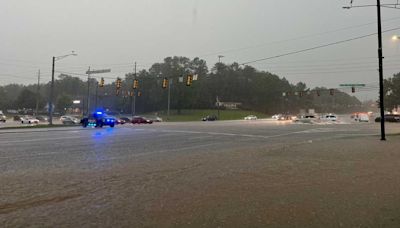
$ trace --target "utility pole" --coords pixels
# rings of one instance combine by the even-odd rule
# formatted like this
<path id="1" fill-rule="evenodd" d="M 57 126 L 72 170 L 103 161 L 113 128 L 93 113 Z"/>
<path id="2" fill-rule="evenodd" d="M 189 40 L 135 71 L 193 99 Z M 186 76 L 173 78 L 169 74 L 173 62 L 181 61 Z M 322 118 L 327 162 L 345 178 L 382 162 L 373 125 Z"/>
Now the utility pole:
<path id="1" fill-rule="evenodd" d="M 136 94 L 137 94 L 135 90 L 134 89 L 133 104 L 133 116 L 136 115 Z M 137 74 L 136 73 L 137 65 L 135 61 L 134 68 L 134 80 L 138 79 L 137 78 Z"/>
<path id="2" fill-rule="evenodd" d="M 379 68 L 379 84 L 380 92 L 379 90 L 380 106 L 380 112 L 381 120 L 380 118 L 381 128 L 381 140 L 384 141 L 386 140 L 385 133 L 385 129 L 384 106 L 384 102 L 383 73 L 383 58 L 382 39 L 382 35 L 381 14 L 381 4 L 380 0 L 377 0 L 377 9 L 378 29 L 378 48 Z"/>
<path id="3" fill-rule="evenodd" d="M 89 68 L 87 72 L 88 76 L 87 85 L 87 100 L 86 104 L 87 106 L 86 111 L 86 115 L 88 115 L 90 111 L 90 65 Z"/>
<path id="4" fill-rule="evenodd" d="M 97 107 L 98 103 L 98 92 L 99 84 L 98 80 L 96 84 L 95 99 L 95 109 L 97 109 L 98 105 Z"/>
<path id="5" fill-rule="evenodd" d="M 54 78 L 55 58 L 57 58 L 53 56 L 52 59 L 52 77 L 51 82 L 50 97 L 48 106 L 49 116 L 49 125 L 53 125 L 53 110 L 53 105 L 54 87 Z"/>
<path id="6" fill-rule="evenodd" d="M 381 140 L 384 141 L 386 140 L 385 129 L 385 125 L 384 110 L 385 112 L 384 103 L 384 98 L 383 77 L 383 58 L 382 37 L 382 33 L 381 12 L 381 7 L 391 8 L 398 9 L 399 2 L 397 0 L 397 3 L 393 4 L 384 4 L 382 5 L 380 0 L 377 0 L 377 4 L 376 5 L 377 9 L 377 13 L 378 41 L 378 49 L 379 71 L 379 98 L 380 114 L 381 136 Z M 350 6 L 344 7 L 342 8 L 347 9 L 349 9 L 355 7 L 364 7 L 373 6 L 371 5 L 365 5 L 353 6 L 351 0 Z"/>
<path id="7" fill-rule="evenodd" d="M 38 71 L 38 79 L 37 88 L 36 101 L 36 105 L 35 116 L 39 115 L 38 114 L 39 104 L 40 88 L 40 68 Z"/>

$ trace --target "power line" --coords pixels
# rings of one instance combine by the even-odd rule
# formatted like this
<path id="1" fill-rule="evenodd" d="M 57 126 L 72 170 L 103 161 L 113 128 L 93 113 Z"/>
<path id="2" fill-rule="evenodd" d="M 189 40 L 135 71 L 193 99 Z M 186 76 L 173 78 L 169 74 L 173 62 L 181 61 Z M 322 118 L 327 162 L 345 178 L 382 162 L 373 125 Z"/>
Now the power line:
<path id="1" fill-rule="evenodd" d="M 267 46 L 269 45 L 281 43 L 288 42 L 295 40 L 303 39 L 316 36 L 326 35 L 337 32 L 342 31 L 348 30 L 356 28 L 363 27 L 376 24 L 376 22 L 372 22 L 368 23 L 362 24 L 337 29 L 328 31 L 301 36 L 289 39 L 277 41 L 274 41 L 266 43 L 250 46 L 238 48 L 229 49 L 222 51 L 215 52 L 201 55 L 197 57 L 203 57 L 214 56 L 219 54 L 223 54 L 227 53 L 234 52 L 251 49 Z M 395 18 L 390 18 L 383 20 L 386 21 L 399 20 L 400 18 L 400 17 L 393 17 Z"/>
<path id="2" fill-rule="evenodd" d="M 376 35 L 378 33 L 372 33 L 370 34 L 369 34 L 348 39 L 326 44 L 313 47 L 300 50 L 277 55 L 269 57 L 259 59 L 246 62 L 239 64 L 241 65 L 245 65 L 253 63 L 282 57 L 292 55 L 310 51 L 327 47 L 356 40 L 361 39 L 372 36 Z M 400 28 L 400 27 L 396 27 L 398 28 L 395 28 L 383 31 L 381 32 L 383 33 L 391 31 L 399 30 Z"/>

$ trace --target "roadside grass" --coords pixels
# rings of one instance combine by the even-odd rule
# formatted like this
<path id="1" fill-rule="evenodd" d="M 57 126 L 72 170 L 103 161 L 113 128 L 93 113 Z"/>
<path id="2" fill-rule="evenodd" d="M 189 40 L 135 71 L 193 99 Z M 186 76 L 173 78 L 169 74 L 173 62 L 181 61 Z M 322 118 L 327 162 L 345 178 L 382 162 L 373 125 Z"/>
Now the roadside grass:
<path id="1" fill-rule="evenodd" d="M 208 115 L 213 115 L 218 116 L 218 110 L 212 109 L 206 109 L 202 110 L 181 110 L 181 114 L 178 114 L 176 110 L 172 110 L 169 118 L 165 112 L 160 113 L 159 115 L 164 121 L 173 122 L 199 121 L 204 117 Z M 236 110 L 220 110 L 220 120 L 240 120 L 249 115 L 254 115 L 258 118 L 266 118 L 270 116 L 268 115 L 254 111 Z M 142 116 L 154 116 L 154 114 L 145 114 Z"/>

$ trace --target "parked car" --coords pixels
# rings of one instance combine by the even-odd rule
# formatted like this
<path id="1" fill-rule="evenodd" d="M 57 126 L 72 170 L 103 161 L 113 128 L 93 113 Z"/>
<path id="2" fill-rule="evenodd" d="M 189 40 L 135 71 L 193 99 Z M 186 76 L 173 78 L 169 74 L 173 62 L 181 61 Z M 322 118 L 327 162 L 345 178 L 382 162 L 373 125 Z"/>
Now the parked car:
<path id="1" fill-rule="evenodd" d="M 68 125 L 80 124 L 80 120 L 74 117 L 68 116 L 70 117 L 67 117 L 63 118 L 61 122 L 63 123 L 61 124 Z"/>
<path id="2" fill-rule="evenodd" d="M 39 120 L 41 122 L 48 122 L 48 117 L 44 116 L 36 116 L 35 118 Z"/>
<path id="3" fill-rule="evenodd" d="M 400 122 L 400 115 L 398 114 L 386 114 L 384 117 L 385 121 L 388 122 Z M 381 118 L 380 117 L 376 117 L 375 120 L 375 122 L 380 122 L 381 120 Z"/>
<path id="4" fill-rule="evenodd" d="M 72 118 L 73 117 L 69 116 L 64 115 L 66 116 L 61 116 L 60 119 L 61 122 L 65 121 L 64 120 Z"/>
<path id="5" fill-rule="evenodd" d="M 6 120 L 6 117 L 2 111 L 0 109 L 0 122 L 4 122 L 5 124 Z"/>
<path id="6" fill-rule="evenodd" d="M 207 116 L 202 118 L 202 121 L 213 121 L 217 120 L 217 116 L 215 115 L 207 115 Z"/>
<path id="7" fill-rule="evenodd" d="M 132 119 L 132 124 L 152 124 L 153 122 L 153 121 L 140 116 L 134 116 Z"/>
<path id="8" fill-rule="evenodd" d="M 257 116 L 253 115 L 249 115 L 249 116 L 244 117 L 244 120 L 257 120 Z"/>
<path id="9" fill-rule="evenodd" d="M 22 124 L 39 124 L 39 120 L 31 116 L 24 116 L 20 118 Z"/>

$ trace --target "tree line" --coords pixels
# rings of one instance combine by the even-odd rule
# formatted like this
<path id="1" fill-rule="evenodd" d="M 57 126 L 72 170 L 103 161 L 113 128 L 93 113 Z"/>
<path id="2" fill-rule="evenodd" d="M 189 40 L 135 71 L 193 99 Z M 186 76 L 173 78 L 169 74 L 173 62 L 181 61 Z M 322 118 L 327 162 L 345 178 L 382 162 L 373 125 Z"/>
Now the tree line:
<path id="1" fill-rule="evenodd" d="M 362 103 L 355 97 L 337 90 L 331 95 L 328 88 L 308 88 L 305 83 L 292 84 L 287 80 L 269 72 L 258 70 L 250 66 L 243 66 L 236 63 L 229 64 L 217 63 L 209 70 L 205 60 L 198 58 L 190 59 L 186 57 L 166 57 L 163 62 L 154 64 L 147 70 L 142 70 L 135 75 L 131 72 L 126 74 L 122 81 L 122 86 L 117 96 L 115 80 L 107 79 L 104 87 L 97 88 L 97 79 L 91 77 L 90 84 L 90 98 L 91 110 L 95 109 L 94 105 L 118 112 L 128 113 L 132 111 L 132 97 L 130 93 L 135 77 L 139 82 L 139 86 L 136 91 L 136 113 L 158 112 L 167 110 L 168 88 L 162 88 L 163 79 L 167 78 L 171 84 L 170 93 L 171 97 L 170 104 L 172 109 L 178 112 L 185 109 L 215 109 L 217 99 L 222 102 L 234 102 L 241 103 L 240 109 L 251 110 L 269 114 L 278 113 L 298 113 L 299 109 L 314 109 L 318 112 L 339 112 L 359 111 Z M 40 109 L 44 112 L 48 99 L 50 88 L 50 82 L 41 85 L 37 95 L 37 84 L 28 85 L 11 84 L 0 87 L 0 109 L 34 109 L 38 99 Z M 87 94 L 87 79 L 64 74 L 60 74 L 55 81 L 55 110 L 60 113 L 73 106 L 72 100 L 82 100 L 81 108 L 85 106 Z M 184 82 L 187 75 L 198 75 L 191 86 L 187 86 Z M 139 91 L 142 96 L 137 96 Z M 96 88 L 98 96 L 96 100 Z"/>

